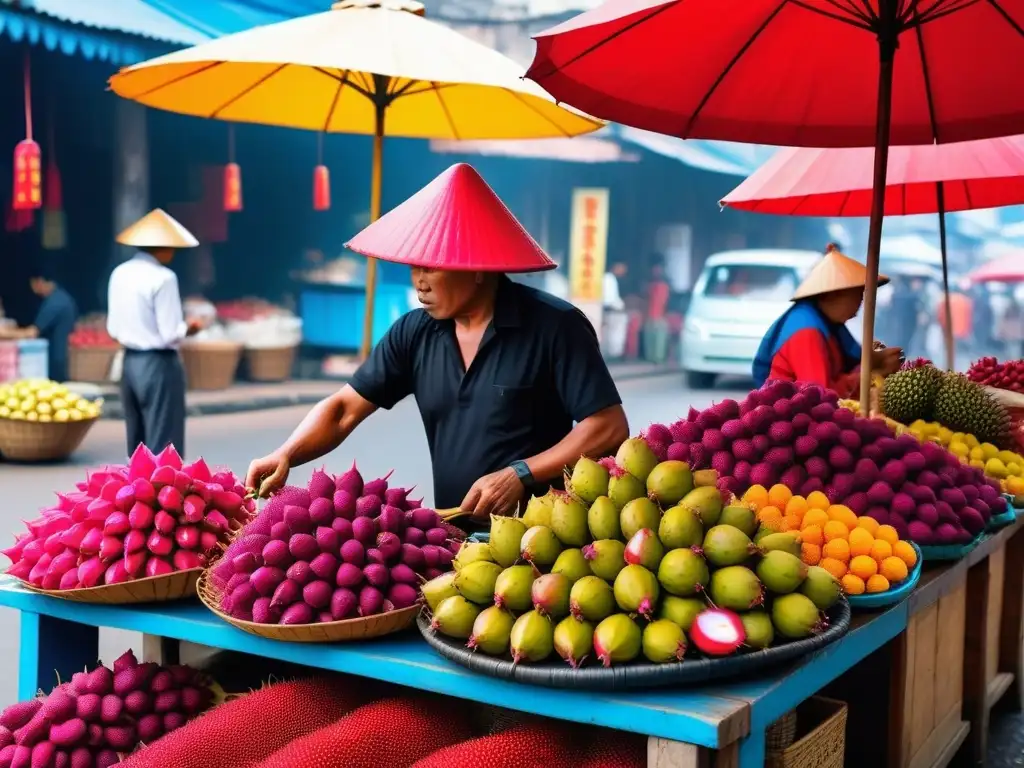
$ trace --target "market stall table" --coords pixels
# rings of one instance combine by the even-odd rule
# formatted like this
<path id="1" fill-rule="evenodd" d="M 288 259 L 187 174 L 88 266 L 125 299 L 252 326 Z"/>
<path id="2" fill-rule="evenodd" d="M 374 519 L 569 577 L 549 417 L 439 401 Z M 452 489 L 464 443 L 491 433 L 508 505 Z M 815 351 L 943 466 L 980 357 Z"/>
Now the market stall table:
<path id="1" fill-rule="evenodd" d="M 81 604 L 50 598 L 24 590 L 9 576 L 0 578 L 0 604 L 21 611 L 21 648 L 19 672 L 19 699 L 30 698 L 40 688 L 53 687 L 55 669 L 63 680 L 98 657 L 98 627 L 116 628 L 366 677 L 535 714 L 649 735 L 648 765 L 695 768 L 704 750 L 727 750 L 739 768 L 760 768 L 764 763 L 764 734 L 769 724 L 902 632 L 907 623 L 907 601 L 877 615 L 862 617 L 845 637 L 808 658 L 757 679 L 696 689 L 667 689 L 644 692 L 599 693 L 544 689 L 478 676 L 437 656 L 418 636 L 412 633 L 374 642 L 333 645 L 310 645 L 279 642 L 249 635 L 219 620 L 195 601 L 138 606 L 110 606 Z"/>

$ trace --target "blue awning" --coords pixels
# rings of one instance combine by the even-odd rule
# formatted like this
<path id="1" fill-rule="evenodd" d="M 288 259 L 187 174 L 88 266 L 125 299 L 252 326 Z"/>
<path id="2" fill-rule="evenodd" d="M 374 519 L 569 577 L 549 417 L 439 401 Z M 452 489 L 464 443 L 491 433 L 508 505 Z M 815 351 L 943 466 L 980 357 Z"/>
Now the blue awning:
<path id="1" fill-rule="evenodd" d="M 140 61 L 154 54 L 154 50 L 146 46 L 144 41 L 121 35 L 113 36 L 103 31 L 71 26 L 57 19 L 24 12 L 0 5 L 0 34 L 17 43 L 25 42 L 31 45 L 39 45 L 50 51 L 58 51 L 66 55 L 79 55 L 88 60 L 97 59 L 117 65 L 126 65 Z"/>

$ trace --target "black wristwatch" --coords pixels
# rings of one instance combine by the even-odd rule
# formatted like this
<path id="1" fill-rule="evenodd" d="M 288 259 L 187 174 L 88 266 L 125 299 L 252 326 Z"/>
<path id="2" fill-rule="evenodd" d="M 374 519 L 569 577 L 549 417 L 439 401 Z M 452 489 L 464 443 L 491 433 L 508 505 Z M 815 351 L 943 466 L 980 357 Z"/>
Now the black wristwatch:
<path id="1" fill-rule="evenodd" d="M 509 466 L 515 473 L 524 486 L 529 486 L 534 484 L 534 478 L 528 466 L 525 461 L 519 460 L 511 463 Z"/>

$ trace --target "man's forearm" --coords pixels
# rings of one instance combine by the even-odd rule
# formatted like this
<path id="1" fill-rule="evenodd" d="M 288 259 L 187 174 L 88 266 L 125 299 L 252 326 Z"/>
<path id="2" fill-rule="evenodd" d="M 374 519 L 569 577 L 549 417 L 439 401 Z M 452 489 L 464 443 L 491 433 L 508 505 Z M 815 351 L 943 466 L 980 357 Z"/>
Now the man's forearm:
<path id="1" fill-rule="evenodd" d="M 291 466 L 298 466 L 317 459 L 338 447 L 348 435 L 354 426 L 345 427 L 344 405 L 335 395 L 321 401 L 314 406 L 282 446 L 280 450 L 287 455 Z"/>
<path id="2" fill-rule="evenodd" d="M 548 450 L 527 459 L 526 463 L 537 482 L 547 483 L 560 477 L 564 469 L 573 466 L 582 455 L 597 457 L 613 452 L 629 435 L 628 422 L 621 406 L 614 406 L 598 413 L 580 422 L 564 439 Z"/>

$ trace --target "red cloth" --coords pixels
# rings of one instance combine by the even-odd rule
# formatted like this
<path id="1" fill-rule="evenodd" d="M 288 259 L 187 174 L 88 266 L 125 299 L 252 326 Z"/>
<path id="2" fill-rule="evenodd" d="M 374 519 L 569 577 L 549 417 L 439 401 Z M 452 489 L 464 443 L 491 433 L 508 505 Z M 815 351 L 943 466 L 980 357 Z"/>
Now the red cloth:
<path id="1" fill-rule="evenodd" d="M 881 24 L 899 36 L 892 87 L 891 145 L 943 144 L 1019 133 L 1024 120 L 1024 41 L 1019 25 L 1024 21 L 1019 0 L 983 2 L 936 0 L 929 2 L 848 2 L 757 0 L 724 3 L 720 0 L 611 0 L 536 36 L 536 56 L 527 74 L 557 100 L 600 118 L 673 136 L 786 146 L 863 147 L 875 145 Z M 898 20 L 884 15 L 886 7 L 901 15 Z"/>
<path id="2" fill-rule="evenodd" d="M 844 371 L 844 361 L 840 345 L 833 337 L 826 338 L 820 331 L 808 328 L 796 332 L 783 344 L 773 359 L 769 379 L 815 383 L 837 392 L 842 397 L 853 397 L 859 388 L 858 370 Z"/>
<path id="3" fill-rule="evenodd" d="M 666 315 L 667 307 L 670 297 L 670 285 L 665 281 L 655 281 L 649 284 L 649 292 L 648 311 L 647 318 L 653 320 L 663 319 Z"/>

